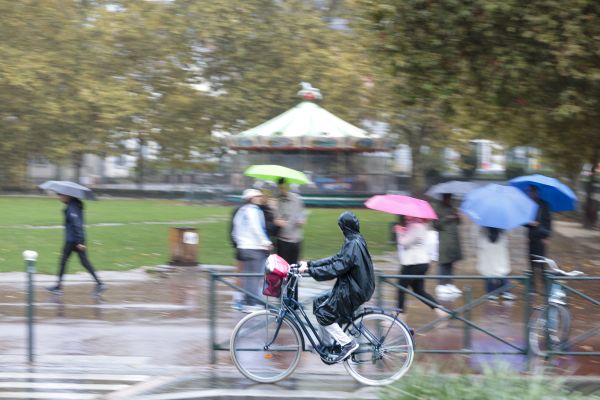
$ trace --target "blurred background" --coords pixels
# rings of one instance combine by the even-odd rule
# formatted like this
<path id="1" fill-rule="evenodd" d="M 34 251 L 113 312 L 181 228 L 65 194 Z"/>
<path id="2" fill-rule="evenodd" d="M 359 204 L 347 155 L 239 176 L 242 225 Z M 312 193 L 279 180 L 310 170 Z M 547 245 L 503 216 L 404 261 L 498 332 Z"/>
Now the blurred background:
<path id="1" fill-rule="evenodd" d="M 493 0 L 431 2 L 419 0 L 224 0 L 202 1 L 0 0 L 0 189 L 5 192 L 30 190 L 47 179 L 79 181 L 102 194 L 152 192 L 156 195 L 207 198 L 238 192 L 251 183 L 241 172 L 249 165 L 259 163 L 283 164 L 305 171 L 316 185 L 302 189 L 305 193 L 366 194 L 396 191 L 420 194 L 431 184 L 452 178 L 499 180 L 537 171 L 559 177 L 579 190 L 582 220 L 588 228 L 596 223 L 598 206 L 594 184 L 600 153 L 599 114 L 600 106 L 599 4 L 585 0 L 567 7 L 558 1 L 512 2 Z M 278 130 L 244 141 L 246 132 L 300 104 L 301 81 L 318 88 L 323 96 L 306 98 L 362 131 L 359 140 L 347 133 L 313 132 L 311 139 L 278 137 Z"/>

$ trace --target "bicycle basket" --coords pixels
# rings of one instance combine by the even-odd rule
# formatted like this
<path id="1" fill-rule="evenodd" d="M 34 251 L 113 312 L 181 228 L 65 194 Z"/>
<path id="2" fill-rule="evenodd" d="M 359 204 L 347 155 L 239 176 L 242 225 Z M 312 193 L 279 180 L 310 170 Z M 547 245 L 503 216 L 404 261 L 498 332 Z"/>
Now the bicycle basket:
<path id="1" fill-rule="evenodd" d="M 273 254 L 268 257 L 265 266 L 265 274 L 263 288 L 263 294 L 272 297 L 281 297 L 281 287 L 288 274 L 290 267 L 288 263 L 284 259 L 277 255 Z"/>

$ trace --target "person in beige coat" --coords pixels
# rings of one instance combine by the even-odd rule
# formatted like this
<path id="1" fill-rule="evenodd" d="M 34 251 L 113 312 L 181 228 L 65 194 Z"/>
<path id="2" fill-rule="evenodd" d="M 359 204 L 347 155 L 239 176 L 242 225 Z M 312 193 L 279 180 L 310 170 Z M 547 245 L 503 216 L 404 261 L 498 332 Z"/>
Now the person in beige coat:
<path id="1" fill-rule="evenodd" d="M 426 220 L 414 217 L 406 217 L 407 227 L 396 226 L 396 230 L 398 250 L 401 266 L 401 275 L 425 275 L 428 269 L 431 256 L 427 244 L 427 240 L 428 230 Z M 439 307 L 437 300 L 431 295 L 425 291 L 425 283 L 423 278 L 399 278 L 399 285 L 405 288 L 411 287 L 414 293 L 430 301 L 426 304 L 440 316 L 448 316 Z M 398 308 L 404 313 L 405 293 L 401 288 L 398 292 Z"/>
<path id="2" fill-rule="evenodd" d="M 486 279 L 486 292 L 490 293 L 504 286 L 507 286 L 509 282 L 505 277 L 510 274 L 511 270 L 508 246 L 508 238 L 506 233 L 503 229 L 488 227 L 478 227 L 477 236 L 477 269 L 480 274 L 487 277 L 494 277 L 497 279 Z M 508 291 L 504 291 L 501 296 L 506 300 L 515 300 L 516 297 Z M 498 295 L 488 295 L 489 300 L 498 300 Z"/>

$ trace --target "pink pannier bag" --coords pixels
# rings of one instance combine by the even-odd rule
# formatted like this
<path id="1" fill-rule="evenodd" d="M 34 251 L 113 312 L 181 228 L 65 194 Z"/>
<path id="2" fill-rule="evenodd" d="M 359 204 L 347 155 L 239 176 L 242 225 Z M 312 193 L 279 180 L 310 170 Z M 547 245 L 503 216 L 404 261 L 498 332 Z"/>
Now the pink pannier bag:
<path id="1" fill-rule="evenodd" d="M 275 254 L 272 254 L 267 258 L 265 266 L 265 273 L 263 289 L 263 294 L 272 297 L 281 297 L 281 287 L 284 280 L 287 276 L 290 268 L 289 264 L 281 257 Z"/>

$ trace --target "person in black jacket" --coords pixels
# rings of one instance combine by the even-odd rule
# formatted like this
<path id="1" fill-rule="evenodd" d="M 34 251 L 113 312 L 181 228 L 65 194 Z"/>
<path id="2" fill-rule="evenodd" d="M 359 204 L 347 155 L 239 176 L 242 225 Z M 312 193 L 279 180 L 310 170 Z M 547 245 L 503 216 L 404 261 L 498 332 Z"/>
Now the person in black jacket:
<path id="1" fill-rule="evenodd" d="M 546 256 L 546 240 L 551 236 L 552 228 L 552 223 L 550 209 L 548 203 L 539 197 L 538 187 L 531 185 L 527 188 L 527 195 L 539 205 L 535 220 L 526 225 L 528 229 L 529 251 L 532 277 L 531 284 L 531 291 L 536 292 L 535 275 L 535 271 L 539 270 L 543 276 L 544 264 L 534 262 L 536 256 Z"/>
<path id="2" fill-rule="evenodd" d="M 95 271 L 87 256 L 85 241 L 83 210 L 83 203 L 77 198 L 61 194 L 58 194 L 60 201 L 66 204 L 64 211 L 65 219 L 65 241 L 60 262 L 60 267 L 58 275 L 58 281 L 56 285 L 48 289 L 51 293 L 58 294 L 62 294 L 62 282 L 66 267 L 67 262 L 72 252 L 76 252 L 79 256 L 81 263 L 92 276 L 96 282 L 95 294 L 99 294 L 106 289 L 106 285 L 100 280 Z"/>
<path id="3" fill-rule="evenodd" d="M 373 265 L 365 240 L 360 233 L 358 218 L 352 212 L 344 212 L 339 216 L 338 223 L 345 237 L 344 243 L 339 253 L 330 257 L 315 261 L 301 262 L 300 272 L 307 272 L 317 281 L 337 279 L 332 290 L 326 294 L 318 297 L 314 300 L 313 309 L 317 320 L 320 325 L 324 344 L 327 345 L 327 339 L 334 339 L 341 347 L 341 351 L 334 362 L 341 362 L 351 355 L 358 347 L 358 343 L 349 337 L 342 331 L 340 324 L 350 322 L 353 316 L 354 311 L 371 298 L 375 288 L 375 281 Z"/>

